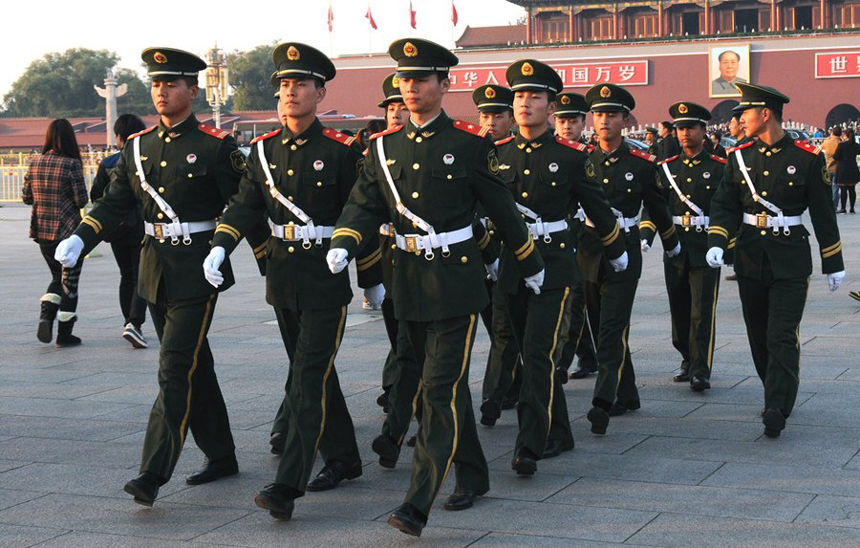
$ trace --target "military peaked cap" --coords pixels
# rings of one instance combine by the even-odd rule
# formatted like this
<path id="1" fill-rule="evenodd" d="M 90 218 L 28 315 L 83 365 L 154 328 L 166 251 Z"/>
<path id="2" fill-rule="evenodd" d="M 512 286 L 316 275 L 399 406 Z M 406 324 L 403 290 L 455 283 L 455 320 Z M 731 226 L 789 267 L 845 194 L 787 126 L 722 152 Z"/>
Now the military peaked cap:
<path id="1" fill-rule="evenodd" d="M 700 105 L 690 102 L 679 102 L 669 106 L 669 113 L 672 118 L 675 125 L 679 127 L 688 127 L 691 125 L 701 124 L 706 125 L 711 118 L 711 114 L 708 109 Z"/>
<path id="2" fill-rule="evenodd" d="M 207 63 L 194 54 L 173 48 L 153 47 L 143 50 L 140 57 L 147 66 L 147 75 L 154 80 L 172 80 L 185 77 L 197 78 L 199 72 L 207 68 Z"/>
<path id="3" fill-rule="evenodd" d="M 272 84 L 277 86 L 280 79 L 310 77 L 326 82 L 333 79 L 336 73 L 336 68 L 329 58 L 318 50 L 308 45 L 296 42 L 289 42 L 278 45 L 273 51 L 272 55 L 274 64 L 276 68 L 275 72 L 272 76 Z"/>
<path id="4" fill-rule="evenodd" d="M 750 108 L 763 107 L 782 112 L 783 106 L 791 100 L 788 97 L 774 88 L 767 86 L 739 82 L 735 85 L 741 92 L 742 96 L 739 102 L 738 106 L 734 107 L 733 112 L 740 112 Z"/>
<path id="5" fill-rule="evenodd" d="M 561 78 L 553 68 L 543 62 L 532 59 L 517 60 L 506 69 L 506 79 L 513 92 L 520 91 L 548 91 L 556 94 L 561 91 L 563 87 L 563 83 Z"/>
<path id="6" fill-rule="evenodd" d="M 399 86 L 399 79 L 395 73 L 390 74 L 384 79 L 382 88 L 385 98 L 377 104 L 382 108 L 386 108 L 391 103 L 400 103 L 404 102 Z"/>
<path id="7" fill-rule="evenodd" d="M 560 118 L 571 118 L 581 115 L 585 116 L 588 112 L 589 108 L 584 96 L 580 94 L 569 92 L 558 94 L 557 101 L 558 105 L 554 116 Z"/>
<path id="8" fill-rule="evenodd" d="M 585 97 L 591 111 L 598 112 L 627 111 L 626 112 L 632 111 L 635 107 L 635 101 L 632 95 L 625 89 L 617 85 L 611 84 L 598 84 L 588 90 Z"/>
<path id="9" fill-rule="evenodd" d="M 478 112 L 497 113 L 508 111 L 513 109 L 513 92 L 509 89 L 505 87 L 497 85 L 483 85 L 474 90 L 472 94 L 472 100 L 478 108 Z"/>

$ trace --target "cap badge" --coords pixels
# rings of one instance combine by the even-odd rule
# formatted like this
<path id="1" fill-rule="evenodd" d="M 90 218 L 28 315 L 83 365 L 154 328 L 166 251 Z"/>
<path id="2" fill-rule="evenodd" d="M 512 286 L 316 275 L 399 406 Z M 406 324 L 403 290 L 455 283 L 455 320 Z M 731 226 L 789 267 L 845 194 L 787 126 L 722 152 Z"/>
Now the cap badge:
<path id="1" fill-rule="evenodd" d="M 321 171 L 324 167 L 324 162 L 320 160 L 316 160 L 313 164 L 313 167 L 315 171 Z"/>
<path id="2" fill-rule="evenodd" d="M 627 172 L 625 175 L 625 179 L 628 181 L 632 181 L 634 178 L 634 176 L 632 172 Z"/>
<path id="3" fill-rule="evenodd" d="M 160 64 L 163 64 L 167 62 L 167 58 L 162 52 L 158 51 L 156 51 L 153 56 L 154 61 Z"/>
<path id="4" fill-rule="evenodd" d="M 399 79 L 396 75 L 392 77 L 391 85 L 395 88 L 399 88 L 399 84 L 400 80 Z"/>
<path id="5" fill-rule="evenodd" d="M 197 158 L 195 154 L 188 154 L 186 158 L 187 162 L 190 164 L 192 164 L 196 162 Z"/>
<path id="6" fill-rule="evenodd" d="M 298 61 L 300 58 L 300 53 L 298 49 L 293 46 L 290 46 L 287 51 L 287 59 L 291 61 Z"/>
<path id="7" fill-rule="evenodd" d="M 524 62 L 521 68 L 521 71 L 522 75 L 527 76 L 531 76 L 534 72 L 534 70 L 531 64 L 527 62 Z"/>
<path id="8" fill-rule="evenodd" d="M 569 104 L 570 102 L 570 97 L 565 95 L 564 94 L 561 98 L 561 103 L 565 105 Z"/>
<path id="9" fill-rule="evenodd" d="M 703 176 L 704 179 L 709 179 L 711 176 L 710 172 L 704 172 L 702 176 Z"/>
<path id="10" fill-rule="evenodd" d="M 447 165 L 452 165 L 455 159 L 453 155 L 451 154 L 445 154 L 443 157 L 443 162 Z"/>
<path id="11" fill-rule="evenodd" d="M 496 94 L 495 90 L 491 87 L 487 87 L 484 94 L 487 99 L 491 99 L 495 98 Z"/>
<path id="12" fill-rule="evenodd" d="M 605 98 L 609 98 L 611 95 L 611 90 L 607 86 L 603 86 L 600 90 L 599 93 L 600 97 Z"/>
<path id="13" fill-rule="evenodd" d="M 558 171 L 558 164 L 553 162 L 554 163 L 549 164 L 548 168 L 550 172 L 554 173 Z"/>
<path id="14" fill-rule="evenodd" d="M 678 108 L 679 113 L 682 114 L 687 114 L 688 112 L 688 107 L 683 103 L 681 103 Z"/>
<path id="15" fill-rule="evenodd" d="M 787 173 L 792 175 L 796 173 L 796 169 L 795 166 L 791 165 L 790 164 L 787 168 Z"/>
<path id="16" fill-rule="evenodd" d="M 415 57 L 419 54 L 416 46 L 410 42 L 406 42 L 403 47 L 403 53 L 408 57 Z"/>

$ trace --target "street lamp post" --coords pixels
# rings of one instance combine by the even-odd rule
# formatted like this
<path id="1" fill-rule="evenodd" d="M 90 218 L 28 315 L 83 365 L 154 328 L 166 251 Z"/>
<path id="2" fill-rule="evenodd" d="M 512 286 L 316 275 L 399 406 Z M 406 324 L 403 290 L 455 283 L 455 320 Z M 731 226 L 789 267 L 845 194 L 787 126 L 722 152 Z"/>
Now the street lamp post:
<path id="1" fill-rule="evenodd" d="M 213 115 L 215 126 L 220 129 L 221 125 L 220 113 L 221 105 L 225 102 L 227 94 L 228 70 L 225 64 L 222 50 L 218 49 L 216 44 L 214 48 L 210 49 L 208 53 L 208 67 L 206 70 L 206 95 L 207 101 L 213 109 Z"/>

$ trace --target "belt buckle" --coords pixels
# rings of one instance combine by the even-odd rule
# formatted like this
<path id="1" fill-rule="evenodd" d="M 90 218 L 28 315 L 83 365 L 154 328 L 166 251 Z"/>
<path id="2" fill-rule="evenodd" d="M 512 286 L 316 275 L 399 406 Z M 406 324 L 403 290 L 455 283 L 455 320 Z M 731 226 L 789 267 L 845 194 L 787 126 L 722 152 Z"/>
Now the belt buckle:
<path id="1" fill-rule="evenodd" d="M 406 251 L 411 253 L 418 252 L 417 238 L 413 236 L 405 236 L 405 245 Z"/>
<path id="2" fill-rule="evenodd" d="M 295 238 L 295 225 L 284 225 L 284 239 L 287 240 L 294 240 Z"/>
<path id="3" fill-rule="evenodd" d="M 682 218 L 682 226 L 687 227 L 692 226 L 692 220 L 690 212 L 686 212 L 684 216 Z"/>
<path id="4" fill-rule="evenodd" d="M 756 228 L 767 228 L 768 224 L 768 215 L 763 212 L 756 215 Z"/>
<path id="5" fill-rule="evenodd" d="M 153 224 L 153 228 L 154 236 L 162 241 L 164 238 L 163 225 L 158 223 L 154 223 L 156 224 Z"/>

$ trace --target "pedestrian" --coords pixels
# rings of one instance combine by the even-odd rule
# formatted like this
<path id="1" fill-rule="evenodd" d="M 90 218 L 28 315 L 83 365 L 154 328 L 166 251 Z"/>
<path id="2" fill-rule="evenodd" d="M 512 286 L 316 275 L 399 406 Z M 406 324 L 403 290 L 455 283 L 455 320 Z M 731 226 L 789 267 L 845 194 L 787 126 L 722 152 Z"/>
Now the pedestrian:
<path id="1" fill-rule="evenodd" d="M 824 139 L 820 146 L 825 155 L 827 172 L 831 186 L 834 210 L 838 210 L 839 206 L 840 194 L 839 187 L 836 183 L 835 179 L 836 173 L 836 161 L 833 156 L 838 146 L 842 140 L 842 128 L 839 126 L 835 126 L 829 130 L 828 137 Z"/>
<path id="2" fill-rule="evenodd" d="M 41 308 L 37 333 L 38 340 L 45 343 L 52 342 L 53 321 L 58 318 L 58 325 L 56 345 L 60 347 L 78 345 L 82 340 L 71 333 L 77 318 L 78 286 L 83 258 L 65 266 L 54 258 L 55 250 L 60 242 L 71 235 L 81 219 L 80 211 L 88 202 L 80 152 L 71 124 L 65 119 L 55 119 L 49 124 L 41 154 L 32 161 L 25 176 L 22 192 L 23 202 L 32 206 L 29 235 L 38 245 L 50 271 L 52 279 L 45 294 L 41 298 Z"/>
<path id="3" fill-rule="evenodd" d="M 841 207 L 838 213 L 855 213 L 856 191 L 856 185 L 860 180 L 860 171 L 857 164 L 857 157 L 860 153 L 860 144 L 856 143 L 854 130 L 849 128 L 845 130 L 843 140 L 837 147 L 833 155 L 836 165 L 834 181 L 839 188 L 841 195 Z"/>

